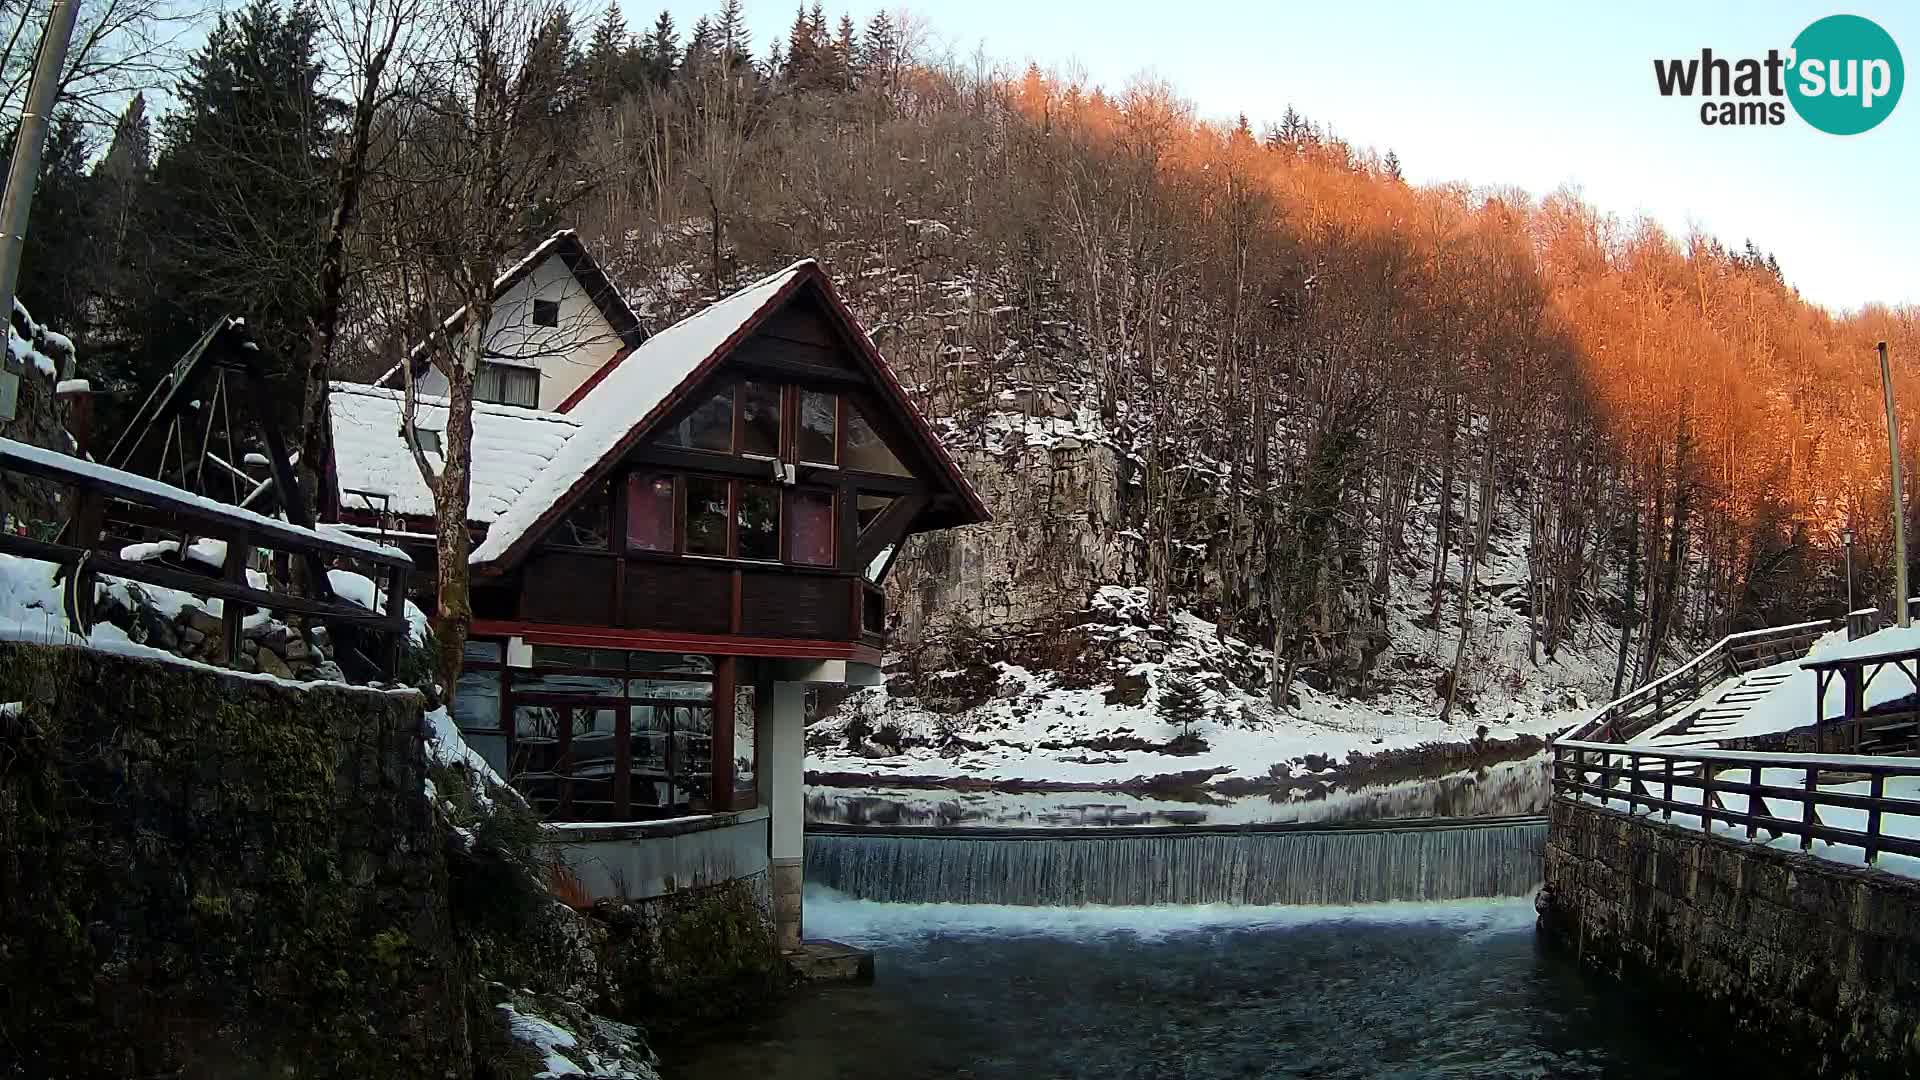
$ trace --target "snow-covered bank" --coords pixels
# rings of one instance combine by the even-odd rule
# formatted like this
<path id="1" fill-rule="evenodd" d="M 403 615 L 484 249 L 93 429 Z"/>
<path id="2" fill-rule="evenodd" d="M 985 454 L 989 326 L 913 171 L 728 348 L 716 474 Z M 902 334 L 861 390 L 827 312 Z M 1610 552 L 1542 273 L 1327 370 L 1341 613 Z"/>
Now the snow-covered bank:
<path id="1" fill-rule="evenodd" d="M 1611 677 L 1597 657 L 1569 654 L 1483 692 L 1472 711 L 1460 708 L 1443 724 L 1430 686 L 1394 681 L 1368 700 L 1347 699 L 1297 681 L 1288 707 L 1276 710 L 1261 683 L 1269 654 L 1184 610 L 1153 618 L 1144 589 L 1104 586 L 1095 593 L 1079 632 L 1085 643 L 1075 672 L 1037 670 L 1006 659 L 931 674 L 890 674 L 890 685 L 861 691 L 808 729 L 809 770 L 819 782 L 865 786 L 1159 788 L 1258 783 L 1282 788 L 1294 782 L 1334 777 L 1350 759 L 1447 743 L 1464 745 L 1555 733 L 1582 714 Z M 1198 720 L 1177 724 L 1183 684 L 1194 699 L 1183 708 Z M 1489 635 L 1514 629 L 1489 615 Z"/>

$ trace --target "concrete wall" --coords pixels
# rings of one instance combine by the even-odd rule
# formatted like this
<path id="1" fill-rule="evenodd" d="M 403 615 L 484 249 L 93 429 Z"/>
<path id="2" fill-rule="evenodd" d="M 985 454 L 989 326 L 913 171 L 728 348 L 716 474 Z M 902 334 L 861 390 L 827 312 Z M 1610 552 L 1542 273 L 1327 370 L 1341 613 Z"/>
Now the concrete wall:
<path id="1" fill-rule="evenodd" d="M 764 877 L 769 867 L 768 810 L 755 809 L 732 813 L 640 823 L 546 825 L 549 847 L 571 870 L 590 899 L 644 900 L 686 889 L 737 879 Z"/>
<path id="2" fill-rule="evenodd" d="M 490 321 L 488 344 L 491 360 L 521 367 L 539 367 L 541 374 L 538 408 L 553 410 L 621 348 L 619 337 L 560 258 L 551 255 L 498 300 Z M 560 307 L 557 327 L 537 327 L 532 321 L 534 299 L 557 301 Z M 446 395 L 448 388 L 446 377 L 436 369 L 425 374 L 417 383 L 422 394 Z"/>
<path id="3" fill-rule="evenodd" d="M 1788 1062 L 1778 1075 L 1901 1075 L 1920 1062 L 1920 881 L 1690 830 L 1556 798 L 1552 800 L 1545 874 L 1551 903 L 1546 925 L 1553 938 L 1589 966 L 1633 983 L 1638 991 L 1667 990 L 1723 1015 Z"/>

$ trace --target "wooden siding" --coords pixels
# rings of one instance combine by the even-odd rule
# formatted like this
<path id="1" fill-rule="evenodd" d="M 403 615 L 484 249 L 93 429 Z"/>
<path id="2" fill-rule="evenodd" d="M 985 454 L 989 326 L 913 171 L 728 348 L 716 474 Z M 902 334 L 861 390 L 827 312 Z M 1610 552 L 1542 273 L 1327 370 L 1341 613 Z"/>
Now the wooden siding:
<path id="1" fill-rule="evenodd" d="M 622 625 L 633 628 L 676 630 L 697 633 L 722 634 L 731 632 L 732 572 L 728 567 L 688 561 L 680 562 L 629 560 L 625 575 L 625 615 Z"/>
<path id="2" fill-rule="evenodd" d="M 746 635 L 850 640 L 858 638 L 852 627 L 849 611 L 850 596 L 847 577 L 825 575 L 797 576 L 774 571 L 742 573 L 741 632 Z"/>

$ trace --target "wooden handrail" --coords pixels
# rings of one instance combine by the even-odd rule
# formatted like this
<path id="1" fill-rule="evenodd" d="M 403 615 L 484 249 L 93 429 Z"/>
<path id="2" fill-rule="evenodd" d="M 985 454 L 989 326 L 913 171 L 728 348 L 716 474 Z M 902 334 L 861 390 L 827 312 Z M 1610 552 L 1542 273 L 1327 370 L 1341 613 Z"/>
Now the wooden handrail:
<path id="1" fill-rule="evenodd" d="M 1818 620 L 1727 635 L 1683 665 L 1636 688 L 1597 711 L 1592 718 L 1563 732 L 1560 739 L 1590 739 L 1604 734 L 1618 742 L 1626 742 L 1696 699 L 1702 687 L 1702 676 L 1711 671 L 1725 677 L 1741 673 L 1731 658 L 1736 650 L 1758 651 L 1767 646 L 1782 646 L 1775 653 L 1795 652 L 1782 660 L 1803 657 L 1821 635 L 1843 624 L 1843 620 Z M 1633 715 L 1651 702 L 1654 707 L 1649 714 L 1637 717 Z"/>
<path id="2" fill-rule="evenodd" d="M 343 665 L 392 677 L 408 630 L 404 601 L 412 559 L 398 549 L 338 532 L 325 533 L 211 500 L 161 482 L 0 437 L 0 470 L 35 476 L 71 490 L 72 514 L 59 539 L 44 540 L 22 535 L 0 534 L 0 552 L 63 566 L 68 573 L 68 614 L 73 630 L 84 638 L 91 630 L 94 577 L 103 574 L 223 600 L 221 636 L 228 663 L 240 657 L 242 620 L 250 609 L 309 616 L 347 632 L 359 627 L 383 636 L 378 656 L 366 660 L 337 640 Z M 179 565 L 125 558 L 103 529 L 109 519 L 178 532 L 177 544 L 183 554 L 190 536 L 220 538 L 228 546 L 220 577 L 209 576 Z M 253 587 L 246 575 L 248 553 L 260 547 L 303 557 L 312 568 L 311 597 Z M 373 610 L 334 597 L 322 557 L 361 563 L 384 580 Z"/>
<path id="3" fill-rule="evenodd" d="M 1920 800 L 1886 795 L 1888 777 L 1920 777 L 1920 759 L 1856 755 L 1790 754 L 1634 746 L 1563 739 L 1552 746 L 1552 781 L 1554 796 L 1618 813 L 1612 802 L 1624 802 L 1628 816 L 1658 813 L 1667 821 L 1676 813 L 1698 816 L 1706 833 L 1717 820 L 1753 839 L 1764 830 L 1771 839 L 1797 835 L 1801 850 L 1810 850 L 1814 841 L 1860 848 L 1867 863 L 1872 866 L 1883 851 L 1920 858 L 1920 837 L 1886 834 L 1883 825 L 1887 814 L 1920 817 Z M 1865 776 L 1870 789 L 1866 795 L 1821 789 L 1818 782 L 1822 774 Z M 1823 808 L 1867 811 L 1865 830 L 1828 825 L 1818 813 Z M 1793 786 L 1764 782 L 1764 770 L 1800 771 L 1801 782 Z M 1798 817 L 1777 816 L 1767 798 L 1799 804 Z M 1735 810 L 1720 799 L 1723 794 L 1744 795 L 1748 800 L 1745 809 Z M 1698 802 L 1675 798 L 1675 788 L 1699 790 Z M 1695 775 L 1675 775 L 1678 767 L 1693 767 Z"/>

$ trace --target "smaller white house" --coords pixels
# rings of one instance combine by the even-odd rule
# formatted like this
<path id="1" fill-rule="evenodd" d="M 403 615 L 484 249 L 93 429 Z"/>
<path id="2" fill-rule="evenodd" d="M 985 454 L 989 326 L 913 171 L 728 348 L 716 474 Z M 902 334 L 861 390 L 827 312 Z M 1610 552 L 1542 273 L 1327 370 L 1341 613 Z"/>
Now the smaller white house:
<path id="1" fill-rule="evenodd" d="M 478 402 L 564 412 L 583 392 L 592 376 L 608 367 L 647 339 L 638 319 L 571 229 L 556 232 L 496 280 L 486 347 L 474 389 Z M 450 392 L 446 374 L 430 363 L 430 349 L 423 343 L 408 356 L 420 394 L 443 398 Z M 403 384 L 398 364 L 378 380 L 379 385 L 397 389 Z M 459 334 L 465 318 L 464 308 L 444 323 L 448 334 Z"/>

